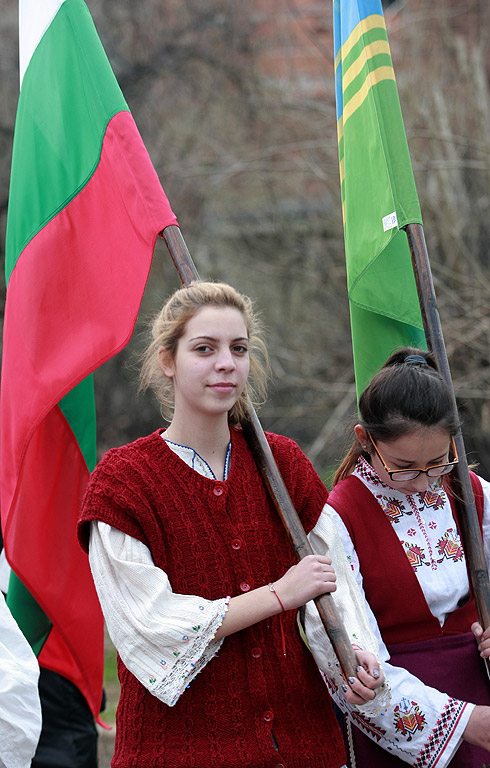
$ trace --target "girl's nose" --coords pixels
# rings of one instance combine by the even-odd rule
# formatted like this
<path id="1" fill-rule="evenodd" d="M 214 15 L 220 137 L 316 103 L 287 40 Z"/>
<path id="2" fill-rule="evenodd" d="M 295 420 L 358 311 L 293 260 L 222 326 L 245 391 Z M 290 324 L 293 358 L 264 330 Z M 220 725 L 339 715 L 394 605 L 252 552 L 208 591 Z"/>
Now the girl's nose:
<path id="1" fill-rule="evenodd" d="M 411 482 L 411 487 L 414 492 L 421 492 L 426 491 L 430 482 L 428 476 L 424 473 L 422 473 Z"/>
<path id="2" fill-rule="evenodd" d="M 231 352 L 229 349 L 219 351 L 216 362 L 216 367 L 220 370 L 231 370 L 235 368 L 235 361 Z"/>

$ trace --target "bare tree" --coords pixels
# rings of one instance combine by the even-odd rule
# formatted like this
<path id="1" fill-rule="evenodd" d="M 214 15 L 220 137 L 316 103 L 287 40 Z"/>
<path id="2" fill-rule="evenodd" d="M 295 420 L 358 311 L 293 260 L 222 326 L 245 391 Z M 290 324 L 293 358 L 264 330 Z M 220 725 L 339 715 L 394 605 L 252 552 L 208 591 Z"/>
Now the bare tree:
<path id="1" fill-rule="evenodd" d="M 340 458 L 348 421 L 356 416 L 345 275 L 334 99 L 332 21 L 329 8 L 317 0 L 275 0 L 236 4 L 225 0 L 120 0 L 88 0 L 98 31 L 202 277 L 227 280 L 256 299 L 267 328 L 274 373 L 270 400 L 260 415 L 265 428 L 289 433 L 310 453 L 319 470 L 326 473 Z M 464 415 L 467 444 L 490 475 L 486 454 L 489 417 L 489 307 L 486 271 L 488 262 L 490 185 L 488 2 L 484 0 L 404 0 L 386 7 L 386 19 L 452 372 Z M 100 451 L 153 429 L 161 420 L 151 400 L 136 398 L 136 362 L 144 322 L 179 282 L 163 243 L 159 243 L 135 335 L 127 350 L 96 373 Z M 0 18 L 3 120 L 0 125 L 1 211 L 6 195 L 18 77 L 16 59 L 16 17 L 5 0 Z"/>

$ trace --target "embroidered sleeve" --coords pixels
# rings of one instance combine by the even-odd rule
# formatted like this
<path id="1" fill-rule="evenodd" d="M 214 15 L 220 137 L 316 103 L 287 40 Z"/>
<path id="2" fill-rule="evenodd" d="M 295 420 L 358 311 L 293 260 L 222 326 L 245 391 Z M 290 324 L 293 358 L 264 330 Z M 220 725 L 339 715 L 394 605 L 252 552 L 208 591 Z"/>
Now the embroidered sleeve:
<path id="1" fill-rule="evenodd" d="M 102 522 L 92 522 L 90 534 L 89 558 L 95 584 L 110 637 L 124 664 L 149 691 L 168 706 L 174 705 L 183 691 L 218 651 L 223 641 L 216 641 L 213 636 L 222 623 L 227 609 L 229 598 L 212 601 L 197 596 L 174 594 L 165 572 L 154 565 L 149 549 L 141 542 Z"/>
<path id="2" fill-rule="evenodd" d="M 330 692 L 336 703 L 349 717 L 351 722 L 380 746 L 415 768 L 432 767 L 443 768 L 447 766 L 461 742 L 463 732 L 475 705 L 455 699 L 423 683 L 405 669 L 389 664 L 389 656 L 370 606 L 365 603 L 367 613 L 373 634 L 379 646 L 379 658 L 383 663 L 383 669 L 390 682 L 392 700 L 384 713 L 373 716 L 361 711 L 361 707 L 354 707 L 346 701 L 336 682 L 326 678 Z M 348 532 L 342 520 L 333 509 L 329 509 L 340 535 L 351 571 L 356 580 L 360 592 L 364 595 L 357 556 Z"/>
<path id="3" fill-rule="evenodd" d="M 355 647 L 368 651 L 380 658 L 378 641 L 371 629 L 366 610 L 366 602 L 355 580 L 340 538 L 327 505 L 326 504 L 315 527 L 310 533 L 309 538 L 314 552 L 330 556 L 337 576 L 337 590 L 331 595 L 340 620 Z M 318 665 L 325 675 L 332 680 L 332 686 L 337 690 L 343 683 L 340 667 L 319 617 L 315 604 L 311 601 L 305 608 L 305 630 L 308 643 Z M 358 707 L 367 715 L 375 715 L 386 710 L 391 700 L 390 686 L 387 676 L 384 685 L 378 689 L 375 699 Z"/>
<path id="4" fill-rule="evenodd" d="M 326 678 L 326 683 L 335 702 L 349 717 L 351 723 L 381 747 L 415 768 L 437 767 L 444 768 L 448 765 L 461 743 L 462 735 L 474 706 L 448 696 L 423 684 L 404 669 L 384 662 L 385 673 L 389 674 L 392 691 L 392 703 L 385 713 L 375 716 L 368 716 L 348 703 L 338 690 Z"/>

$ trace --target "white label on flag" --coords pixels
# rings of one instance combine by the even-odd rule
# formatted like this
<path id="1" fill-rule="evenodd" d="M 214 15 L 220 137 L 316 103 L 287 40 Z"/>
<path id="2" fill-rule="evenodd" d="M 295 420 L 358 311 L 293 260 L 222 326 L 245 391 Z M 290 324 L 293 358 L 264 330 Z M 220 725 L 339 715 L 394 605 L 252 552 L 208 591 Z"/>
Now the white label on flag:
<path id="1" fill-rule="evenodd" d="M 385 232 L 398 226 L 396 211 L 382 218 L 382 222 L 383 224 L 383 228 Z"/>

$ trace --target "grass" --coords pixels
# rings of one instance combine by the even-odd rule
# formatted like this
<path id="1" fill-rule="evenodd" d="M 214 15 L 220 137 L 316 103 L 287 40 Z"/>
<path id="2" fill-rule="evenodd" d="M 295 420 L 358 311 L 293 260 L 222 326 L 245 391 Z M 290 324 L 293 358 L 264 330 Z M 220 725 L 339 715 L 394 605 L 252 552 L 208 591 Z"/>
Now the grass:
<path id="1" fill-rule="evenodd" d="M 104 665 L 104 688 L 106 696 L 106 707 L 102 715 L 102 720 L 109 725 L 115 725 L 115 714 L 120 694 L 120 687 L 117 672 L 117 665 L 116 661 L 117 653 L 106 631 L 105 640 Z"/>

